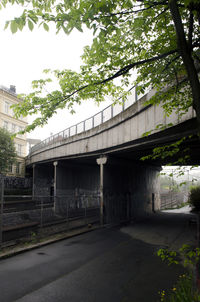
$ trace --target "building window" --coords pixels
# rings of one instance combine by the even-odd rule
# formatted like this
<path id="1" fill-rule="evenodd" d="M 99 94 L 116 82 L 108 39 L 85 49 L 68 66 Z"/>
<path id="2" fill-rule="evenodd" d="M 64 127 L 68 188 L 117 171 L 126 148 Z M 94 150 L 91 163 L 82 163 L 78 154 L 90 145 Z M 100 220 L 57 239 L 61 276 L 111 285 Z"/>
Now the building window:
<path id="1" fill-rule="evenodd" d="M 3 125 L 4 129 L 8 130 L 9 127 L 9 123 L 6 121 L 4 121 Z"/>
<path id="2" fill-rule="evenodd" d="M 20 171 L 21 165 L 18 161 L 16 164 L 16 174 L 20 174 Z"/>
<path id="3" fill-rule="evenodd" d="M 9 102 L 5 101 L 4 106 L 4 110 L 7 115 L 9 113 L 9 109 L 10 105 Z"/>
<path id="4" fill-rule="evenodd" d="M 8 172 L 11 173 L 13 172 L 13 165 L 11 164 L 9 164 L 8 168 Z"/>
<path id="5" fill-rule="evenodd" d="M 22 145 L 18 144 L 17 151 L 18 155 L 21 156 L 22 154 Z"/>
<path id="6" fill-rule="evenodd" d="M 19 126 L 18 129 L 19 133 L 21 131 L 23 131 L 23 127 Z M 18 134 L 19 137 L 23 137 L 23 135 L 22 134 Z"/>
<path id="7" fill-rule="evenodd" d="M 22 148 L 23 146 L 19 144 L 15 144 L 16 151 L 18 156 L 22 156 Z"/>
<path id="8" fill-rule="evenodd" d="M 15 133 L 16 129 L 16 125 L 14 124 L 12 124 L 12 133 Z"/>
<path id="9" fill-rule="evenodd" d="M 10 107 L 10 113 L 12 117 L 14 117 L 14 113 L 13 108 Z"/>

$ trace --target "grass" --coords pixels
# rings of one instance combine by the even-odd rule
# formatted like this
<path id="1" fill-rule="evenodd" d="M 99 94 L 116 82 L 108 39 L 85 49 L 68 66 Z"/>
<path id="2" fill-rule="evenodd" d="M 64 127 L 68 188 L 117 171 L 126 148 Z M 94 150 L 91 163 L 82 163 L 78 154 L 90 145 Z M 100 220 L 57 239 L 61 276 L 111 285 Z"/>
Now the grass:
<path id="1" fill-rule="evenodd" d="M 185 274 L 180 276 L 175 286 L 167 293 L 164 291 L 159 292 L 160 296 L 160 301 L 163 302 L 199 302 L 200 300 L 200 294 L 196 288 L 195 290 L 192 274 Z"/>

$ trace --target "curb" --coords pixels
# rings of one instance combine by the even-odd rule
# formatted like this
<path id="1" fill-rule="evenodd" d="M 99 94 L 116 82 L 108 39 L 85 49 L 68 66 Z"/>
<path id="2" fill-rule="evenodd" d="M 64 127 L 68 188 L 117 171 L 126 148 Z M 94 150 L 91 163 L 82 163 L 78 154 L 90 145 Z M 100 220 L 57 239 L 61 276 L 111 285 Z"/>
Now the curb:
<path id="1" fill-rule="evenodd" d="M 99 229 L 103 227 L 99 226 L 97 226 L 90 229 L 79 230 L 72 232 L 74 231 L 72 231 L 67 234 L 68 233 L 63 234 L 63 236 L 56 238 L 50 239 L 43 242 L 37 243 L 26 247 L 22 247 L 12 251 L 5 252 L 4 254 L 0 255 L 0 261 L 4 259 L 5 259 L 21 254 L 35 249 L 49 245 L 53 243 L 54 243 L 67 239 L 83 234 L 91 232 Z"/>

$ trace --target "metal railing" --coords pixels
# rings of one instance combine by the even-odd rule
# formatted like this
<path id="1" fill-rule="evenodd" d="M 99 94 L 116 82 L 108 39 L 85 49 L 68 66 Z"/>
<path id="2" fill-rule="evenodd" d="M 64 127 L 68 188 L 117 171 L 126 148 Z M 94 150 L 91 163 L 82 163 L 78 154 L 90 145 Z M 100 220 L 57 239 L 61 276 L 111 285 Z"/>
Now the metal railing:
<path id="1" fill-rule="evenodd" d="M 161 192 L 160 196 L 161 202 L 161 210 L 175 208 L 179 206 L 180 206 L 188 201 L 188 192 L 176 192 L 170 191 L 166 193 Z"/>
<path id="2" fill-rule="evenodd" d="M 127 98 L 125 102 L 120 103 L 112 104 L 96 114 L 89 118 L 74 125 L 69 127 L 62 131 L 56 134 L 49 137 L 38 144 L 32 147 L 30 151 L 30 154 L 40 149 L 55 143 L 68 139 L 68 138 L 78 134 L 96 127 L 111 119 L 122 112 L 128 108 L 136 102 L 147 93 L 141 94 L 138 95 L 137 92 L 136 87 L 133 87 L 130 91 L 131 91 L 131 93 Z"/>
<path id="3" fill-rule="evenodd" d="M 43 236 L 50 235 L 75 228 L 83 227 L 95 224 L 99 224 L 100 220 L 100 210 L 98 196 L 89 194 L 90 195 L 78 196 L 74 200 L 74 195 L 69 194 L 60 196 L 37 196 L 33 199 L 31 195 L 3 195 L 4 188 L 3 183 L 0 178 L 0 248 L 5 243 L 12 240 L 17 240 L 21 238 L 29 238 L 31 233 L 34 233 L 35 239 Z"/>
<path id="4" fill-rule="evenodd" d="M 99 193 L 98 191 L 86 192 L 74 190 L 67 192 L 63 195 L 58 195 L 54 196 L 48 195 L 42 195 L 32 196 L 29 191 L 17 190 L 8 190 L 7 187 L 8 184 L 5 177 L 0 177 L 0 250 L 3 243 L 14 240 L 27 237 L 33 232 L 38 239 L 39 237 L 70 230 L 70 229 L 87 226 L 91 224 L 98 224 L 100 220 L 100 212 Z"/>

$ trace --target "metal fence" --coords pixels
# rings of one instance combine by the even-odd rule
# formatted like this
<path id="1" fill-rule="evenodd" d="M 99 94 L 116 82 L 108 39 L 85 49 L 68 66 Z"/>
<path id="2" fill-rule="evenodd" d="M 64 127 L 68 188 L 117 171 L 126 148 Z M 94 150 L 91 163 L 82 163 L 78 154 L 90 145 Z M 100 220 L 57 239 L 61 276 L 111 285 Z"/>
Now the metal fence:
<path id="1" fill-rule="evenodd" d="M 188 201 L 188 192 L 174 192 L 170 191 L 168 192 L 161 192 L 160 196 L 161 202 L 161 210 L 165 209 L 174 208 L 179 206 Z"/>
<path id="2" fill-rule="evenodd" d="M 30 153 L 31 153 L 38 150 L 42 148 L 58 142 L 60 142 L 70 137 L 83 132 L 91 129 L 98 126 L 103 123 L 111 119 L 117 115 L 125 110 L 146 94 L 148 92 L 146 92 L 142 94 L 137 94 L 136 86 L 131 89 L 131 93 L 127 98 L 125 102 L 121 101 L 121 103 L 112 104 L 104 109 L 93 116 L 56 134 L 49 137 L 31 148 Z"/>
<path id="3" fill-rule="evenodd" d="M 2 178 L 0 178 L 0 192 L 1 196 L 0 211 L 0 246 L 4 242 L 18 239 L 24 237 L 28 237 L 32 233 L 39 235 L 37 236 L 48 235 L 92 224 L 99 223 L 100 217 L 99 201 L 96 195 L 88 194 L 84 194 L 84 196 L 76 196 L 74 199 L 74 195 L 70 194 L 59 196 L 39 196 L 32 198 L 32 195 L 4 195 L 4 182 Z"/>

